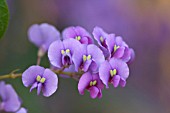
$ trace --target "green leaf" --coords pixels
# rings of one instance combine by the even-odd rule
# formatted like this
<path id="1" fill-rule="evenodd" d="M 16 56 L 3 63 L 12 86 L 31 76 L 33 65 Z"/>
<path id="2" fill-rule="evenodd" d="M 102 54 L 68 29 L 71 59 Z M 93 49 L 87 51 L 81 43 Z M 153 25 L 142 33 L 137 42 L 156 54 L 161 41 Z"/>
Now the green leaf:
<path id="1" fill-rule="evenodd" d="M 9 14 L 8 7 L 6 3 L 6 0 L 0 0 L 0 39 L 1 39 L 5 32 L 8 25 L 9 18 Z"/>

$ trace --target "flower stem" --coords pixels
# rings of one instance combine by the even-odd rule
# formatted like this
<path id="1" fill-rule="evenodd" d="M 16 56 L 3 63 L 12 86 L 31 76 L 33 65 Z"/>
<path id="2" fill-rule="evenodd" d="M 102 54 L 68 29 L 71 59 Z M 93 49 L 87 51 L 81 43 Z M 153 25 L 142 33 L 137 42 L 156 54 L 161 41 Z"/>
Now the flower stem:
<path id="1" fill-rule="evenodd" d="M 76 79 L 80 77 L 83 73 L 81 72 L 64 72 L 63 70 L 59 70 L 55 71 L 56 70 L 51 70 L 57 74 L 57 75 L 62 74 L 69 76 L 72 78 Z M 1 75 L 0 78 L 0 80 L 5 79 L 13 79 L 18 78 L 22 76 L 22 73 L 16 73 L 12 72 L 10 73 L 5 75 Z"/>
<path id="2" fill-rule="evenodd" d="M 4 79 L 8 79 L 11 78 L 12 79 L 17 78 L 22 76 L 22 73 L 15 74 L 11 73 L 10 74 L 2 75 L 0 76 L 0 80 Z"/>

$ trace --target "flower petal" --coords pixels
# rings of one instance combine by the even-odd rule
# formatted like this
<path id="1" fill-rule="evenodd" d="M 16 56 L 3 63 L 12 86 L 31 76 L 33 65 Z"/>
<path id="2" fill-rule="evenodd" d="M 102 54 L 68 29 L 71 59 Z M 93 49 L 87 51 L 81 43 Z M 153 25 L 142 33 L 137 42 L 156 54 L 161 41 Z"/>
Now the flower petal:
<path id="1" fill-rule="evenodd" d="M 104 87 L 103 83 L 102 82 L 99 77 L 99 73 L 94 74 L 92 75 L 93 79 L 93 80 L 97 80 L 97 86 L 99 89 L 103 89 Z"/>
<path id="2" fill-rule="evenodd" d="M 103 90 L 99 89 L 98 97 L 99 99 L 102 98 L 102 91 Z"/>
<path id="3" fill-rule="evenodd" d="M 114 54 L 113 57 L 117 58 L 121 58 L 122 57 L 124 53 L 125 47 L 121 47 L 117 49 Z"/>
<path id="4" fill-rule="evenodd" d="M 21 108 L 15 113 L 27 113 L 27 109 L 26 109 L 22 107 L 23 108 Z"/>
<path id="5" fill-rule="evenodd" d="M 50 61 L 51 64 L 56 67 L 61 68 L 62 67 L 62 63 L 61 56 L 62 58 L 61 50 L 65 49 L 64 48 L 63 43 L 62 42 L 58 40 L 58 41 L 53 42 L 50 46 L 48 52 L 48 57 Z"/>
<path id="6" fill-rule="evenodd" d="M 75 31 L 75 27 L 71 26 L 73 27 L 68 27 L 63 30 L 62 35 L 63 39 L 74 38 L 77 36 L 77 35 Z"/>
<path id="7" fill-rule="evenodd" d="M 92 62 L 92 60 L 88 60 L 84 62 L 83 69 L 84 72 L 87 72 Z"/>
<path id="8" fill-rule="evenodd" d="M 36 81 L 31 87 L 30 89 L 30 93 L 34 88 L 37 88 L 38 84 Z"/>
<path id="9" fill-rule="evenodd" d="M 86 55 L 87 51 L 87 46 L 86 45 L 82 45 L 78 48 L 76 48 L 72 56 L 72 59 L 75 66 L 75 71 L 77 71 L 77 73 L 80 66 L 83 61 L 83 55 Z"/>
<path id="10" fill-rule="evenodd" d="M 22 81 L 25 87 L 27 87 L 33 84 L 34 84 L 35 81 L 37 76 L 40 75 L 40 77 L 43 73 L 45 69 L 43 67 L 37 66 L 32 66 L 30 67 L 25 71 L 24 72 L 22 75 Z"/>
<path id="11" fill-rule="evenodd" d="M 94 73 L 98 71 L 97 68 L 98 70 L 98 66 L 95 61 L 92 61 L 90 66 L 89 69 L 94 72 Z"/>
<path id="12" fill-rule="evenodd" d="M 107 37 L 109 35 L 101 28 L 97 26 L 94 28 L 92 35 L 93 34 L 95 40 L 98 42 L 99 46 L 102 46 L 102 43 L 100 38 L 102 37 L 104 41 Z"/>
<path id="13" fill-rule="evenodd" d="M 45 69 L 43 76 L 46 80 L 45 81 L 43 84 L 43 88 L 42 91 L 44 96 L 48 97 L 52 95 L 54 93 L 55 93 L 58 87 L 58 78 L 56 74 L 49 69 Z"/>
<path id="14" fill-rule="evenodd" d="M 45 23 L 44 23 L 40 25 L 40 28 L 43 36 L 44 42 L 45 44 L 44 45 L 46 46 L 47 50 L 48 48 L 52 42 L 57 41 L 55 40 L 60 40 L 60 32 L 53 26 L 49 24 Z"/>
<path id="15" fill-rule="evenodd" d="M 128 78 L 129 74 L 129 68 L 127 64 L 123 61 L 120 59 L 112 58 L 112 60 L 111 58 L 109 62 L 112 68 L 113 69 L 117 69 L 118 75 L 125 80 Z"/>
<path id="16" fill-rule="evenodd" d="M 112 69 L 108 61 L 106 61 L 102 63 L 99 68 L 99 76 L 102 81 L 106 86 L 106 88 L 109 88 L 108 84 L 110 76 L 110 70 Z"/>
<path id="17" fill-rule="evenodd" d="M 96 45 L 91 45 L 93 44 L 87 46 L 87 53 L 92 56 L 92 60 L 97 64 L 97 69 L 100 65 L 100 64 L 104 62 L 105 60 L 103 53 Z"/>
<path id="18" fill-rule="evenodd" d="M 35 45 L 39 47 L 43 47 L 44 50 L 47 50 L 50 45 L 53 41 L 61 39 L 60 38 L 60 34 L 58 30 L 53 26 L 49 24 L 45 23 L 44 23 L 40 25 L 36 24 L 33 25 L 29 28 L 28 33 L 29 38 L 31 42 L 35 44 Z"/>
<path id="19" fill-rule="evenodd" d="M 90 93 L 91 98 L 95 99 L 98 95 L 99 91 L 99 89 L 95 86 L 93 86 L 88 89 Z"/>
<path id="20" fill-rule="evenodd" d="M 79 41 L 83 44 L 88 44 L 89 43 L 88 38 L 89 37 L 84 37 Z"/>
<path id="21" fill-rule="evenodd" d="M 14 112 L 20 108 L 21 104 L 21 103 L 17 94 L 11 85 L 7 85 L 5 86 L 5 90 L 7 97 L 7 99 L 5 100 L 3 100 L 4 106 L 4 110 L 7 112 Z"/>
<path id="22" fill-rule="evenodd" d="M 125 87 L 126 85 L 126 80 L 125 80 L 121 78 L 120 83 L 121 87 Z"/>
<path id="23" fill-rule="evenodd" d="M 38 83 L 37 90 L 37 95 L 39 95 L 42 89 L 42 83 Z"/>
<path id="24" fill-rule="evenodd" d="M 116 39 L 116 44 L 120 46 L 128 47 L 128 46 L 123 40 L 121 36 L 117 36 Z"/>
<path id="25" fill-rule="evenodd" d="M 78 41 L 74 39 L 65 39 L 64 41 L 63 39 L 63 44 L 65 49 L 69 49 L 70 51 L 70 53 L 72 56 L 76 48 L 79 48 L 81 45 L 82 44 Z"/>
<path id="26" fill-rule="evenodd" d="M 131 47 L 130 50 L 131 54 L 130 59 L 127 63 L 129 64 L 133 62 L 135 58 L 135 53 L 133 49 Z"/>
<path id="27" fill-rule="evenodd" d="M 91 80 L 92 80 L 92 76 L 90 72 L 86 72 L 88 73 L 84 73 L 81 77 L 78 84 L 78 89 L 80 94 L 83 95 L 84 94 L 84 90 L 88 87 Z"/>
<path id="28" fill-rule="evenodd" d="M 111 82 L 115 88 L 118 87 L 120 80 L 120 76 L 119 75 L 115 75 L 112 79 Z"/>
<path id="29" fill-rule="evenodd" d="M 93 43 L 93 41 L 90 35 L 87 31 L 87 29 L 86 31 L 83 27 L 77 26 L 75 27 L 77 36 L 81 36 L 82 39 L 79 41 L 83 44 L 89 44 Z M 86 41 L 85 41 L 86 38 L 88 40 Z M 84 39 L 84 38 L 85 38 L 85 39 Z"/>
<path id="30" fill-rule="evenodd" d="M 37 24 L 32 25 L 29 29 L 28 32 L 28 34 L 29 40 L 37 46 L 40 47 L 43 43 L 41 31 L 40 32 L 39 25 Z"/>
<path id="31" fill-rule="evenodd" d="M 81 39 L 80 40 L 81 43 L 85 44 L 89 44 L 93 42 L 91 37 L 89 33 L 82 27 L 78 26 L 74 27 L 69 27 L 65 29 L 64 30 L 62 33 L 63 39 L 72 38 L 74 38 L 75 40 L 76 36 L 80 36 Z"/>
<path id="32" fill-rule="evenodd" d="M 130 60 L 131 56 L 131 52 L 129 48 L 125 47 L 124 53 L 122 57 L 121 58 L 124 62 L 128 62 Z"/>
<path id="33" fill-rule="evenodd" d="M 109 52 L 109 54 L 113 53 L 111 52 L 114 51 L 115 39 L 115 34 L 110 34 L 109 34 L 107 39 L 106 37 L 106 42 L 107 48 Z"/>
<path id="34" fill-rule="evenodd" d="M 5 87 L 5 83 L 6 82 L 2 81 L 0 83 L 0 96 L 2 100 L 6 100 L 7 98 L 6 92 L 5 89 L 6 91 Z"/>

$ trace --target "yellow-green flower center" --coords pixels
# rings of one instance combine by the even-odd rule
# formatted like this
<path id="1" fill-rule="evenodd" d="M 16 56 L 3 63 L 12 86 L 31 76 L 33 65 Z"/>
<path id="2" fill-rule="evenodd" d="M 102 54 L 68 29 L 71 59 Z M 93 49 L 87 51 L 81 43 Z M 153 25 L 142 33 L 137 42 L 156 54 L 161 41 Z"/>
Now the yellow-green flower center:
<path id="1" fill-rule="evenodd" d="M 115 69 L 111 70 L 110 69 L 110 73 L 111 77 L 112 77 L 117 74 L 117 70 Z"/>
<path id="2" fill-rule="evenodd" d="M 90 86 L 95 86 L 97 83 L 97 81 L 95 80 L 90 82 Z"/>
<path id="3" fill-rule="evenodd" d="M 114 45 L 114 53 L 119 47 L 120 49 L 120 46 Z"/>
<path id="4" fill-rule="evenodd" d="M 91 59 L 91 55 L 86 55 L 88 56 L 84 55 L 83 56 L 83 60 L 84 62 Z"/>
<path id="5" fill-rule="evenodd" d="M 70 53 L 70 49 L 65 49 L 67 50 L 61 50 L 61 54 L 64 55 L 65 53 L 68 54 Z"/>
<path id="6" fill-rule="evenodd" d="M 102 36 L 100 38 L 101 43 L 102 42 L 104 41 L 104 40 Z"/>
<path id="7" fill-rule="evenodd" d="M 81 36 L 76 36 L 75 39 L 79 41 L 80 39 L 81 41 Z"/>
<path id="8" fill-rule="evenodd" d="M 43 83 L 47 80 L 45 78 L 40 76 L 39 74 L 36 79 L 37 81 L 38 82 Z"/>

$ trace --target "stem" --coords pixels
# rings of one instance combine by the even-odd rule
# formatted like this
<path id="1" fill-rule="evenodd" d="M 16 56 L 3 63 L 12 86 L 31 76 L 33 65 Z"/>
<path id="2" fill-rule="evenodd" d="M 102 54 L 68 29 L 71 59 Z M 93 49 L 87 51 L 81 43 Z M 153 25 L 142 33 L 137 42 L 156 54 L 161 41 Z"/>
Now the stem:
<path id="1" fill-rule="evenodd" d="M 45 54 L 46 53 L 44 49 L 42 48 L 44 47 L 40 47 L 37 54 L 37 65 L 40 65 L 41 59 Z"/>
<path id="2" fill-rule="evenodd" d="M 37 58 L 37 65 L 40 65 L 41 59 L 41 57 L 39 55 Z"/>
<path id="3" fill-rule="evenodd" d="M 71 77 L 72 78 L 77 79 L 78 78 L 84 73 L 80 72 L 65 72 L 61 70 L 56 70 L 58 71 L 51 70 L 54 72 L 59 75 L 59 74 L 63 74 Z M 4 75 L 2 75 L 0 76 L 0 80 L 5 79 L 11 79 L 9 78 L 13 79 L 18 78 L 22 76 L 22 73 L 13 73 L 12 71 L 12 73 Z M 76 75 L 76 78 L 75 77 Z"/>
<path id="4" fill-rule="evenodd" d="M 0 76 L 0 80 L 4 79 L 8 79 L 9 78 L 14 79 L 22 76 L 22 73 L 14 74 L 15 73 L 12 73 L 8 74 Z"/>

